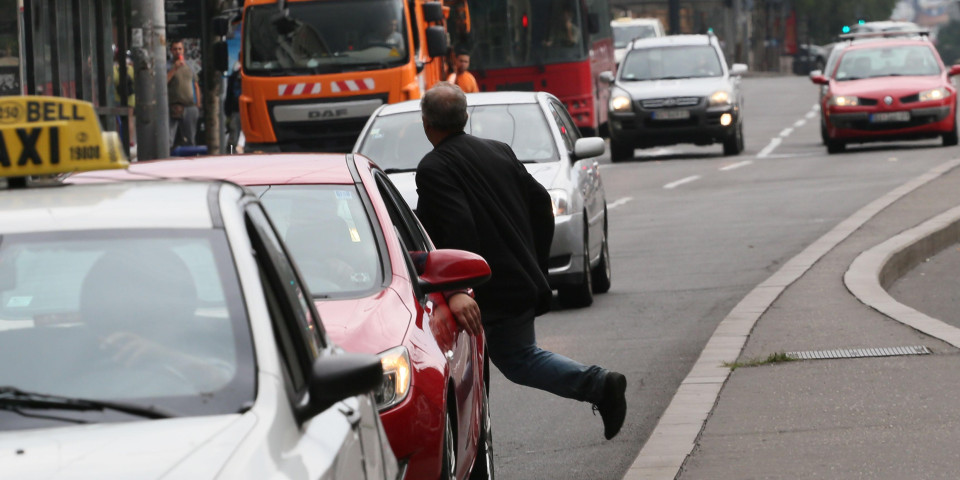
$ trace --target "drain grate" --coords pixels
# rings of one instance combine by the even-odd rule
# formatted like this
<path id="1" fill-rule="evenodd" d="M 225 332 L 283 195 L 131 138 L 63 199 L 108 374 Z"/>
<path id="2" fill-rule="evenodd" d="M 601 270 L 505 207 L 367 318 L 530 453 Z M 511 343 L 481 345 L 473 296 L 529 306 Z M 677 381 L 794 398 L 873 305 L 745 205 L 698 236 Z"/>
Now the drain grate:
<path id="1" fill-rule="evenodd" d="M 869 357 L 879 357 L 913 355 L 922 355 L 931 354 L 932 352 L 927 346 L 909 346 L 907 347 L 862 348 L 858 349 L 845 349 L 814 351 L 792 352 L 787 352 L 786 356 L 792 359 L 799 360 L 822 359 L 856 358 Z"/>

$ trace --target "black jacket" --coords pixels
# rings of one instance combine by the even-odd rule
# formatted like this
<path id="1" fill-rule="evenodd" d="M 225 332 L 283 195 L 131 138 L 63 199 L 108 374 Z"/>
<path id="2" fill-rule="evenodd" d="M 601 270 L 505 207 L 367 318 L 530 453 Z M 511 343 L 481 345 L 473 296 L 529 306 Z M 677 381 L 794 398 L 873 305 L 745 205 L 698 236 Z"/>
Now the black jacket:
<path id="1" fill-rule="evenodd" d="M 554 231 L 554 220 L 550 196 L 544 187 L 531 176 L 506 144 L 461 133 L 447 138 L 426 155 L 418 165 L 416 176 L 418 196 L 417 215 L 437 247 L 467 250 L 482 255 L 491 267 L 492 275 L 489 281 L 475 289 L 477 302 L 485 316 L 506 317 L 534 309 L 538 315 L 549 310 L 552 293 L 546 276 L 550 247 Z"/>

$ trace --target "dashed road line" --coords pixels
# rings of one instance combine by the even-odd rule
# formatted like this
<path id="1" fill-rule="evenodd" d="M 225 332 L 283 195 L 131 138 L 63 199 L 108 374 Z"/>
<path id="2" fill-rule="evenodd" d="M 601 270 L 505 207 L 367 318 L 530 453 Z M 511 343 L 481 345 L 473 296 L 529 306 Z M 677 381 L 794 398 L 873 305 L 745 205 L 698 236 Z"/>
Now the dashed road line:
<path id="1" fill-rule="evenodd" d="M 702 177 L 699 175 L 695 175 L 687 177 L 681 179 L 664 185 L 663 188 L 666 189 L 672 189 L 678 186 L 695 181 Z"/>
<path id="2" fill-rule="evenodd" d="M 738 168 L 746 166 L 752 164 L 753 162 L 749 160 L 745 160 L 747 161 L 743 161 L 721 167 L 719 170 L 724 171 L 732 170 Z"/>
<path id="3" fill-rule="evenodd" d="M 634 197 L 623 197 L 607 205 L 608 210 L 616 208 L 625 204 L 634 199 L 632 198 Z"/>
<path id="4" fill-rule="evenodd" d="M 769 144 L 760 151 L 756 156 L 756 158 L 764 158 L 768 156 L 782 141 L 782 137 L 772 138 Z"/>

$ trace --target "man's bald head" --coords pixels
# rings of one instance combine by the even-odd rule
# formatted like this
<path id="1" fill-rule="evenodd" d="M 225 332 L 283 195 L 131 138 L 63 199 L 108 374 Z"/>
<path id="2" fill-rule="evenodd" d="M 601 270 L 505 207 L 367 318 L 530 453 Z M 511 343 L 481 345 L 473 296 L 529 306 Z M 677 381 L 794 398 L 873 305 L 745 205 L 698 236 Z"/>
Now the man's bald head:
<path id="1" fill-rule="evenodd" d="M 421 108 L 424 124 L 436 130 L 447 133 L 457 133 L 463 131 L 467 121 L 467 101 L 464 93 L 457 85 L 443 81 L 433 86 L 421 99 Z"/>

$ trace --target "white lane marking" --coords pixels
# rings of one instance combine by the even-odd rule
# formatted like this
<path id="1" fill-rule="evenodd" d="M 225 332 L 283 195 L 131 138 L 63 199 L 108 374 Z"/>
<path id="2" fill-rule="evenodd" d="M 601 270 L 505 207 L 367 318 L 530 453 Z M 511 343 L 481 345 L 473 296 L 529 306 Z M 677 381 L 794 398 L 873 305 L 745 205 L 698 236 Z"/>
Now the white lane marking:
<path id="1" fill-rule="evenodd" d="M 786 137 L 790 135 L 793 131 L 793 128 L 789 128 L 789 127 L 781 131 L 779 135 L 781 137 Z"/>
<path id="2" fill-rule="evenodd" d="M 812 108 L 813 112 L 819 112 L 820 110 L 821 109 L 819 104 L 814 104 Z"/>
<path id="3" fill-rule="evenodd" d="M 722 171 L 726 171 L 731 170 L 749 165 L 753 163 L 752 161 L 748 160 L 747 160 L 728 165 L 721 168 L 719 169 Z"/>
<path id="4" fill-rule="evenodd" d="M 794 128 L 799 128 L 805 125 L 806 121 L 805 117 L 804 119 L 801 119 L 794 123 Z"/>
<path id="5" fill-rule="evenodd" d="M 616 208 L 625 204 L 634 199 L 632 198 L 634 197 L 623 197 L 607 205 L 608 210 Z"/>
<path id="6" fill-rule="evenodd" d="M 782 142 L 782 138 L 778 137 L 771 139 L 769 144 L 756 155 L 756 158 L 765 158 Z"/>
<path id="7" fill-rule="evenodd" d="M 665 189 L 672 189 L 678 186 L 695 181 L 702 177 L 699 175 L 693 175 L 667 184 L 662 187 Z"/>

